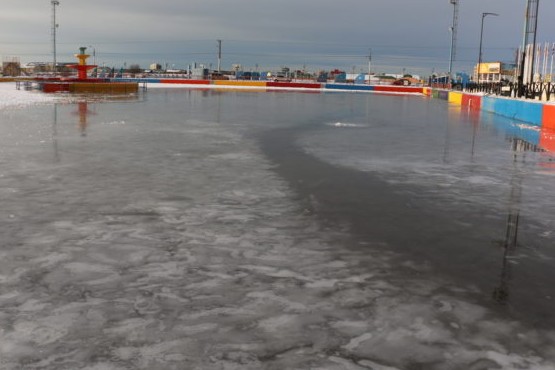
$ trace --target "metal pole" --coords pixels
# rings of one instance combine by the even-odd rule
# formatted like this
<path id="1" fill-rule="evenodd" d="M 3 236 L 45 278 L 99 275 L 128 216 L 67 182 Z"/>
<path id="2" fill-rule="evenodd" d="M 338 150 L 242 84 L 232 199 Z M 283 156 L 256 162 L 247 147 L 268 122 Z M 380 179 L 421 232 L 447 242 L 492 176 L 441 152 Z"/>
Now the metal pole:
<path id="1" fill-rule="evenodd" d="M 552 82 L 553 80 L 553 54 L 555 54 L 555 43 L 554 43 L 551 48 L 551 66 L 549 68 L 549 82 Z"/>
<path id="2" fill-rule="evenodd" d="M 369 49 L 368 64 L 368 85 L 372 84 L 371 83 L 371 59 L 372 61 L 371 49 Z"/>
<path id="3" fill-rule="evenodd" d="M 482 49 L 483 31 L 483 27 L 484 23 L 485 13 L 482 13 L 481 28 L 480 38 L 479 49 L 479 53 L 477 66 L 476 70 L 477 82 L 478 84 L 480 81 L 480 73 L 482 58 Z"/>
<path id="4" fill-rule="evenodd" d="M 529 32 L 533 33 L 532 46 L 533 44 L 532 51 L 532 60 L 531 58 L 532 65 L 530 69 L 530 78 L 529 82 L 534 83 L 534 68 L 535 70 L 534 61 L 536 52 L 536 48 L 537 30 L 538 20 L 539 0 L 530 0 L 531 7 L 529 16 L 533 21 L 531 25 L 529 25 Z M 535 9 L 534 7 L 535 4 Z"/>
<path id="5" fill-rule="evenodd" d="M 453 62 L 455 57 L 456 49 L 456 42 L 457 24 L 458 0 L 451 0 L 451 4 L 453 5 L 453 11 L 452 26 L 450 27 L 451 35 L 451 42 L 450 55 L 449 68 L 448 75 L 449 73 L 449 78 L 452 78 Z"/>
<path id="6" fill-rule="evenodd" d="M 222 46 L 222 40 L 217 40 L 218 42 L 218 64 L 217 69 L 219 73 L 221 70 L 221 60 L 222 54 L 221 56 Z"/>
<path id="7" fill-rule="evenodd" d="M 545 81 L 547 73 L 548 60 L 549 54 L 549 44 L 547 43 L 544 44 L 543 53 L 542 72 L 542 80 L 544 80 Z"/>
<path id="8" fill-rule="evenodd" d="M 539 0 L 528 0 L 526 9 L 523 40 L 522 47 L 521 64 L 518 79 L 518 83 L 519 87 L 518 92 L 518 97 L 522 97 L 525 93 L 525 89 L 524 82 L 532 83 L 533 81 L 534 58 L 536 38 L 539 4 Z M 530 36 L 532 36 L 532 45 L 533 45 L 530 56 L 527 52 L 528 46 L 530 40 Z M 526 76 L 526 68 L 529 64 L 530 74 Z"/>
<path id="9" fill-rule="evenodd" d="M 479 55 L 477 69 L 477 81 L 479 84 L 480 80 L 480 69 L 482 62 L 482 55 L 483 35 L 484 21 L 485 17 L 489 15 L 497 16 L 499 15 L 495 13 L 486 12 L 482 13 L 481 29 L 480 38 L 479 51 Z"/>
<path id="10" fill-rule="evenodd" d="M 96 65 L 96 50 L 94 46 L 90 45 L 89 44 L 88 48 L 92 48 L 93 52 L 92 54 L 93 56 L 93 64 Z"/>
<path id="11" fill-rule="evenodd" d="M 52 25 L 53 47 L 53 71 L 55 75 L 57 71 L 56 49 L 56 30 L 58 26 L 56 22 L 56 6 L 60 5 L 59 4 L 59 1 L 55 0 L 51 0 L 52 8 Z"/>

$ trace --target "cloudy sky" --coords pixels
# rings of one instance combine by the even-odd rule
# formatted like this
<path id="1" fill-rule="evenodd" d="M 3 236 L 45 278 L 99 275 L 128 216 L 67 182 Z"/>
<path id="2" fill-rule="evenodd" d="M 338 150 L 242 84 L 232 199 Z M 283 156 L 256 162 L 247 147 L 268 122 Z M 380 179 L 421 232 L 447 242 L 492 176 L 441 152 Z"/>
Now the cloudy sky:
<path id="1" fill-rule="evenodd" d="M 79 46 L 90 46 L 89 52 L 95 51 L 97 64 L 116 66 L 139 64 L 145 69 L 153 61 L 172 68 L 184 68 L 192 62 L 217 65 L 217 40 L 222 39 L 222 68 L 227 69 L 233 64 L 241 64 L 246 69 L 269 69 L 285 66 L 312 70 L 337 67 L 349 71 L 367 71 L 369 53 L 371 49 L 373 71 L 380 72 L 428 74 L 432 71 L 447 71 L 451 38 L 449 30 L 452 21 L 453 7 L 448 0 L 223 0 L 61 0 L 56 12 L 58 27 L 57 35 L 58 61 L 71 61 Z M 482 12 L 494 12 L 500 15 L 485 18 L 483 45 L 483 60 L 514 61 L 515 50 L 522 41 L 526 0 L 460 0 L 460 6 L 457 50 L 454 71 L 470 71 L 478 56 Z M 51 22 L 52 8 L 49 0 L 3 0 L 0 15 L 0 57 L 16 56 L 23 62 L 52 60 Z M 555 42 L 555 23 L 551 19 L 555 13 L 555 0 L 541 0 L 538 33 L 538 42 Z"/>

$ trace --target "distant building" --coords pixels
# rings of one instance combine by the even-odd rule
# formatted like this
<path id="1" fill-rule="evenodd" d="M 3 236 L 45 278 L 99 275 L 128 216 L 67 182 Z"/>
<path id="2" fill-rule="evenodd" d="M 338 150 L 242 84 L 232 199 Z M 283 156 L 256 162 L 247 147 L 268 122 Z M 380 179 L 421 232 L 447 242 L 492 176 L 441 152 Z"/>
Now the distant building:
<path id="1" fill-rule="evenodd" d="M 500 82 L 503 80 L 512 80 L 515 75 L 516 65 L 512 63 L 494 62 L 489 62 L 477 64 L 474 68 L 474 81 L 480 83 L 487 83 Z"/>
<path id="2" fill-rule="evenodd" d="M 15 57 L 7 57 L 3 59 L 2 64 L 2 72 L 4 76 L 20 76 L 21 74 L 21 66 L 19 58 Z"/>
<path id="3" fill-rule="evenodd" d="M 21 74 L 28 75 L 33 75 L 49 73 L 53 73 L 52 63 L 42 62 L 30 62 L 21 66 Z M 75 62 L 57 62 L 57 73 L 64 75 L 69 75 L 74 74 L 74 70 L 68 67 L 75 64 Z"/>
<path id="4" fill-rule="evenodd" d="M 27 63 L 22 66 L 22 70 L 27 74 L 33 74 L 45 72 L 51 72 L 52 70 L 52 63 L 40 62 L 30 62 L 28 63 Z"/>
<path id="5" fill-rule="evenodd" d="M 202 68 L 196 67 L 198 68 L 192 68 L 191 71 L 191 77 L 194 79 L 208 79 L 209 73 L 209 69 L 207 68 Z"/>

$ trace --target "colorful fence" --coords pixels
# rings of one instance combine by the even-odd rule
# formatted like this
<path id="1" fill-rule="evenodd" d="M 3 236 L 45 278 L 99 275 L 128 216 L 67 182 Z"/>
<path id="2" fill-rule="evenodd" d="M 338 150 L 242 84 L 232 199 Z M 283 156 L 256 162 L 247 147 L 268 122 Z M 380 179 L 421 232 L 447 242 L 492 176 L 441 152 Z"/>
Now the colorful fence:
<path id="1" fill-rule="evenodd" d="M 530 126 L 518 125 L 507 126 L 499 127 L 514 136 L 522 139 L 534 145 L 538 145 L 543 149 L 549 151 L 555 151 L 555 104 L 544 103 L 537 101 L 523 100 L 501 97 L 453 91 L 433 89 L 426 88 L 423 93 L 428 96 L 445 100 L 452 104 L 461 106 L 467 112 L 476 112 L 478 115 L 480 111 L 493 113 L 521 122 L 528 124 Z"/>
<path id="2" fill-rule="evenodd" d="M 437 98 L 446 100 L 450 103 L 469 109 L 476 110 L 480 110 L 493 113 L 525 123 L 536 126 L 546 128 L 555 129 L 555 105 L 536 101 L 523 100 L 508 98 L 482 95 L 453 91 L 432 89 L 432 92 L 425 90 L 423 94 Z"/>
<path id="3" fill-rule="evenodd" d="M 121 79 L 119 78 L 112 81 L 121 81 L 145 83 L 174 84 L 179 84 L 185 87 L 193 87 L 197 85 L 209 85 L 214 88 L 226 88 L 237 89 L 246 88 L 259 90 L 294 90 L 325 91 L 340 91 L 363 92 L 379 92 L 397 94 L 424 94 L 424 88 L 412 86 L 380 85 L 373 85 L 330 83 L 299 82 L 261 81 L 235 80 L 204 80 L 143 78 L 133 79 Z"/>

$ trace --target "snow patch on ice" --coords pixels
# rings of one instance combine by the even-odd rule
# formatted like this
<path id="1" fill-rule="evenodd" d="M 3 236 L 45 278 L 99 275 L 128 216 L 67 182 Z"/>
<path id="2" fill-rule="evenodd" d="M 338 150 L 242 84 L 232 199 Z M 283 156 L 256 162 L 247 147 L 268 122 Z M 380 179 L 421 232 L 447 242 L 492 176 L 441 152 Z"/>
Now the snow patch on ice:
<path id="1" fill-rule="evenodd" d="M 366 341 L 372 338 L 372 333 L 366 333 L 358 337 L 351 339 L 349 343 L 348 344 L 344 346 L 344 348 L 351 351 L 352 350 L 356 349 L 361 343 Z"/>
<path id="2" fill-rule="evenodd" d="M 329 123 L 326 125 L 339 128 L 359 128 L 366 127 L 366 125 L 355 123 L 337 122 L 333 123 Z"/>
<path id="3" fill-rule="evenodd" d="M 17 90 L 15 82 L 0 82 L 0 110 L 8 108 L 21 108 L 32 105 L 51 103 L 59 99 L 58 96 L 46 94 L 36 91 Z"/>
<path id="4" fill-rule="evenodd" d="M 122 120 L 115 120 L 117 121 L 104 122 L 100 123 L 103 125 L 125 125 L 126 123 L 126 121 Z"/>

